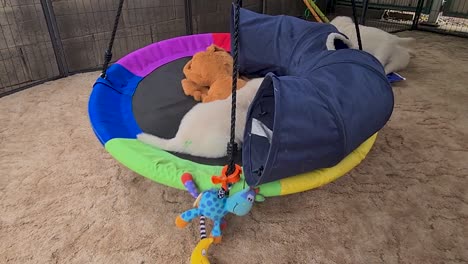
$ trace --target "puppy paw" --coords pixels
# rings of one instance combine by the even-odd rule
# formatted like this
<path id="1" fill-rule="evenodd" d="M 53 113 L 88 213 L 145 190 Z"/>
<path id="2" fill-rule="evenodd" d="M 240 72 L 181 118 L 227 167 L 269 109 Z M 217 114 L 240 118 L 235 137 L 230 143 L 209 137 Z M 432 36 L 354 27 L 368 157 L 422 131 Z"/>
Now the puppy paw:
<path id="1" fill-rule="evenodd" d="M 150 135 L 149 135 L 145 133 L 141 133 L 136 136 L 137 140 L 139 140 L 143 142 L 149 138 L 150 138 Z"/>

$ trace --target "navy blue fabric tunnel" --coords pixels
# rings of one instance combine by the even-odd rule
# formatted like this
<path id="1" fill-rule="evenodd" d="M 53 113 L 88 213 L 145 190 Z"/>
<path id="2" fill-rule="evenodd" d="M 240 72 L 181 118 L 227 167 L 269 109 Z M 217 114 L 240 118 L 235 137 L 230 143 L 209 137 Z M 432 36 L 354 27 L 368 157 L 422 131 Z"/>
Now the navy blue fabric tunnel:
<path id="1" fill-rule="evenodd" d="M 243 158 L 243 170 L 247 183 L 252 186 L 270 182 L 317 169 L 334 166 L 385 125 L 392 114 L 394 102 L 393 92 L 382 66 L 376 58 L 366 52 L 349 48 L 352 44 L 330 24 L 309 22 L 291 16 L 273 16 L 260 14 L 241 8 L 239 32 L 239 65 L 241 73 L 248 76 L 266 76 L 248 112 L 242 152 Z"/>

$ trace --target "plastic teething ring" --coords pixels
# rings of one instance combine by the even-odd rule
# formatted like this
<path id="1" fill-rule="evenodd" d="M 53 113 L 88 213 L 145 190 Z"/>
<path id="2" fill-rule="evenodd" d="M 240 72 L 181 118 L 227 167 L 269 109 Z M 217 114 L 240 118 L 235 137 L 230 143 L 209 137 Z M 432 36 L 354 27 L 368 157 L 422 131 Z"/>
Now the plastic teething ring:
<path id="1" fill-rule="evenodd" d="M 228 165 L 224 166 L 223 168 L 220 176 L 212 176 L 212 183 L 215 184 L 221 184 L 222 188 L 226 191 L 228 191 L 228 184 L 232 184 L 238 182 L 240 179 L 240 174 L 242 173 L 242 169 L 239 165 L 235 164 L 235 167 L 234 172 L 229 175 L 227 175 Z"/>

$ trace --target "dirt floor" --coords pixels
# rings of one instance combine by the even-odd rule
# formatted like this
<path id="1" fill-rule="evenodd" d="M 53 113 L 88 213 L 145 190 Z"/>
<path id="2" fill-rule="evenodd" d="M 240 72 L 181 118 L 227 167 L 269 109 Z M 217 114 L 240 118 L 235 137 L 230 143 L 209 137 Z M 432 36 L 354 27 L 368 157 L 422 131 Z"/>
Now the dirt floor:
<path id="1" fill-rule="evenodd" d="M 299 194 L 269 199 L 255 207 L 246 217 L 229 217 L 229 226 L 222 243 L 209 250 L 211 263 L 468 263 L 468 48 L 468 40 L 420 32 L 405 32 L 400 35 L 415 35 L 418 40 L 416 56 L 407 70 L 401 73 L 409 80 L 395 85 L 396 106 L 391 120 L 381 132 L 373 149 L 366 160 L 349 174 L 330 184 L 318 189 Z M 188 263 L 191 252 L 198 240 L 198 225 L 194 224 L 183 230 L 176 229 L 173 222 L 177 214 L 190 207 L 193 201 L 188 193 L 154 183 L 120 165 L 99 144 L 90 127 L 87 114 L 87 100 L 98 72 L 77 75 L 38 86 L 0 99 L 0 263 Z"/>

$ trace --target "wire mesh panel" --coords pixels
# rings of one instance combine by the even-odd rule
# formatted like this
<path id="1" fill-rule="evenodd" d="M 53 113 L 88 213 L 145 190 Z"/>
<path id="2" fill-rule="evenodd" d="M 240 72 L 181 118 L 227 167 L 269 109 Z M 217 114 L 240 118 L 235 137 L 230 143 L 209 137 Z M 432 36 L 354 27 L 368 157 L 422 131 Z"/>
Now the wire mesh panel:
<path id="1" fill-rule="evenodd" d="M 229 32 L 229 28 L 231 15 L 231 8 L 232 0 L 191 0 L 192 8 L 192 14 L 193 32 L 196 33 L 223 32 Z M 256 12 L 262 12 L 262 0 L 243 0 L 243 6 L 244 8 L 252 10 Z"/>
<path id="2" fill-rule="evenodd" d="M 231 5 L 233 0 L 192 0 L 192 14 L 193 32 L 196 33 L 219 32 L 229 32 Z M 273 15 L 285 15 L 298 16 L 302 15 L 305 6 L 301 0 L 294 1 L 288 0 L 243 0 L 243 8 L 251 10 L 255 12 Z"/>
<path id="3" fill-rule="evenodd" d="M 468 4 L 466 0 L 447 0 L 443 5 L 443 10 L 444 15 L 453 17 L 462 18 L 468 18 Z"/>
<path id="4" fill-rule="evenodd" d="M 451 34 L 468 37 L 468 0 L 430 0 L 431 6 L 430 10 L 423 11 L 418 21 L 418 28 L 425 30 Z"/>
<path id="5" fill-rule="evenodd" d="M 293 1 L 289 0 L 263 0 L 263 13 L 273 15 L 285 15 L 294 16 L 298 17 L 303 15 L 305 10 L 306 6 L 302 0 Z M 319 5 L 323 0 L 315 0 L 316 4 Z"/>
<path id="6" fill-rule="evenodd" d="M 357 13 L 360 23 L 365 25 L 379 28 L 388 32 L 396 32 L 411 29 L 416 12 L 418 9 L 429 9 L 428 5 L 418 6 L 421 2 L 421 0 L 371 0 L 367 1 L 367 7 L 365 7 L 366 1 L 360 0 L 361 1 L 356 1 Z M 337 7 L 334 16 L 341 15 L 352 16 L 351 0 L 337 0 Z"/>
<path id="7" fill-rule="evenodd" d="M 59 75 L 55 57 L 43 11 L 40 0 L 0 0 L 0 96 L 8 94 L 23 87 L 37 83 L 37 82 L 50 79 Z"/>
<path id="8" fill-rule="evenodd" d="M 455 34 L 461 36 L 468 36 L 468 0 L 368 0 L 368 5 L 366 10 L 364 0 L 356 1 L 357 11 L 360 18 L 360 23 L 382 29 L 388 32 L 395 32 L 412 29 L 420 29 L 444 33 Z M 351 0 L 338 0 L 335 12 L 331 17 L 342 15 L 351 16 Z M 365 15 L 361 16 L 364 11 Z"/>
<path id="9" fill-rule="evenodd" d="M 103 62 L 104 53 L 109 41 L 119 1 L 111 0 L 53 0 L 53 6 L 68 68 L 70 72 L 76 72 L 100 68 Z M 113 62 L 132 51 L 158 41 L 185 34 L 184 1 L 180 0 L 165 1 L 161 0 L 131 0 L 124 3 L 119 25 L 113 49 Z"/>
<path id="10" fill-rule="evenodd" d="M 414 11 L 397 10 L 389 9 L 385 9 L 381 14 L 381 16 L 377 18 L 377 17 L 365 19 L 365 25 L 379 28 L 388 32 L 395 32 L 407 30 L 411 29 L 412 25 L 415 15 Z M 411 4 L 416 5 L 418 1 L 412 1 Z"/>
<path id="11" fill-rule="evenodd" d="M 32 85 L 42 81 L 76 72 L 99 69 L 104 61 L 104 54 L 110 38 L 119 1 L 115 0 L 0 0 L 0 96 L 10 93 L 23 87 Z M 132 51 L 158 41 L 191 33 L 224 32 L 229 31 L 231 0 L 127 0 L 124 5 L 113 49 L 113 62 Z M 468 35 L 468 0 L 369 0 L 365 9 L 366 0 L 356 0 L 358 16 L 363 24 L 383 29 L 392 32 L 416 28 L 445 32 L 455 32 Z M 244 0 L 243 4 L 245 8 L 258 12 L 275 15 L 281 14 L 301 16 L 306 8 L 303 1 L 277 0 Z M 339 15 L 352 16 L 350 0 L 317 0 L 316 3 L 328 8 L 331 2 L 337 2 L 334 13 L 328 14 L 329 18 Z"/>

